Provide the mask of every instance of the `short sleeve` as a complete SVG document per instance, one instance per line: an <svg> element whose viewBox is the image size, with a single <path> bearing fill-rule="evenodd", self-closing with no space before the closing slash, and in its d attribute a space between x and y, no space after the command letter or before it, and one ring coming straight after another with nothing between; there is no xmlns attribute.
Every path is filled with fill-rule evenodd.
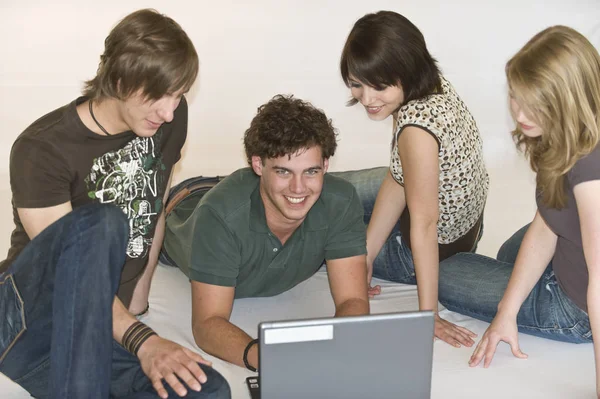
<svg viewBox="0 0 600 399"><path fill-rule="evenodd" d="M14 206L18 208L43 208L61 204L71 200L71 187L70 170L66 160L53 145L45 141L27 138L18 138L12 148L10 158L10 180Z"/></svg>
<svg viewBox="0 0 600 399"><path fill-rule="evenodd" d="M366 228L364 222L364 211L355 189L352 186L352 195L345 208L341 210L331 222L331 226L329 230L327 243L325 249L325 256L326 260L339 259L366 254Z"/></svg>
<svg viewBox="0 0 600 399"><path fill-rule="evenodd" d="M568 175L569 182L571 187L575 187L577 184L593 180L600 180L600 145L589 154L578 161L571 170Z"/></svg>
<svg viewBox="0 0 600 399"><path fill-rule="evenodd" d="M191 253L189 277L192 280L214 285L227 286L236 286L241 260L239 247L234 234L212 208L202 204L192 216L194 225Z"/></svg>

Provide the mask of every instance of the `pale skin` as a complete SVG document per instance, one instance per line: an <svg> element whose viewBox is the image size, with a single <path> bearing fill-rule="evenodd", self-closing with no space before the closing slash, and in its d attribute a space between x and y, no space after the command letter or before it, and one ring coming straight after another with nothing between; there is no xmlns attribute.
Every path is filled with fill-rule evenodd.
<svg viewBox="0 0 600 399"><path fill-rule="evenodd" d="M470 366L475 367L483 360L486 368L490 365L499 342L503 341L509 344L514 355L519 358L528 357L519 348L516 317L521 305L533 287L537 282L553 256L556 247L557 237L550 229L538 213L535 217L525 236L517 257L513 272L502 300L498 306L498 313L484 334L469 362ZM584 254L588 270L589 280L587 293L588 313L593 336L600 331L600 245L600 213L597 208L597 199L600 194L600 181L595 180L578 184L574 188L574 194L578 209ZM600 346L594 343L594 350L596 369L596 394L600 399Z"/></svg>
<svg viewBox="0 0 600 399"><path fill-rule="evenodd" d="M308 210L317 199L322 186L322 176L326 172L328 161L321 158L320 149L315 155L311 149L297 156L292 155L292 162L286 162L288 156L266 160L264 166L259 157L253 158L252 166L257 174L270 182L264 191L261 181L261 196L265 205L265 214L269 228L278 237L283 245L304 219ZM235 288L214 285L192 281L192 324L195 341L206 352L231 363L244 367L243 352L253 338L229 321L234 301ZM329 283L336 311L335 317L369 314L366 278L366 257L361 255L342 259L328 260L327 265ZM285 202L284 196L299 198L306 197L307 207L303 209L289 209ZM249 350L247 360L251 366L258 368L258 347L254 344Z"/></svg>
<svg viewBox="0 0 600 399"><path fill-rule="evenodd" d="M141 346L137 354L143 371L149 378L158 395L162 398L168 397L164 382L170 385L179 396L186 396L187 388L197 391L201 390L201 384L206 382L206 376L198 364L212 365L197 353L156 335L149 338ZM167 95L156 101L147 101L139 91L124 101L110 98L94 103L94 111L97 119L111 134L132 129L139 137L151 137L162 123L172 121L174 114L183 94L180 92ZM112 305L113 320L113 338L121 344L124 333L137 320L132 313L140 313L147 304L151 278L156 266L164 234L165 217L163 212L158 219L146 269L135 288L129 311L116 296ZM18 208L17 212L28 236L31 240L51 224L72 211L72 203L66 202L56 206L44 208ZM105 135L93 121L88 110L88 101L78 105L77 111L83 123L91 130L100 135ZM162 201L166 204L170 183L170 178Z"/></svg>
<svg viewBox="0 0 600 399"><path fill-rule="evenodd" d="M537 212L535 217L522 242L509 283L502 299L498 306L498 313L484 334L469 362L469 366L476 367L483 359L485 368L489 367L499 342L503 341L509 344L514 355L519 358L528 358L521 350L518 343L518 332L516 318L521 305L534 286L553 257L556 247L557 237ZM588 270L588 285L587 296L588 312L592 333L600 331L600 249L598 245L600 238L600 214L597 210L597 199L600 194L600 181L595 180L577 184L573 189L579 216L584 256ZM511 114L527 137L539 137L544 133L529 111L515 99L511 87L510 94L510 102ZM596 370L596 394L600 399L600 347L594 343L594 351Z"/></svg>
<svg viewBox="0 0 600 399"><path fill-rule="evenodd" d="M397 144L404 175L404 186L397 183L388 171L378 193L367 232L367 259L369 292L370 296L379 294L381 290L380 286L371 287L371 282L374 260L389 236L396 222L406 207L410 210L411 220L410 233L411 247L415 269L420 310L430 310L435 311L434 336L456 347L473 345L476 334L466 328L458 326L439 317L438 307L439 255L438 247L437 224L439 217L439 173L438 144L434 137L424 130L414 126L407 126L399 136ZM355 78L351 78L350 85L352 96L362 104L372 120L383 120L390 116L394 119L393 131L396 132L397 110L404 101L404 95L401 86L389 86L381 91L362 83Z"/></svg>

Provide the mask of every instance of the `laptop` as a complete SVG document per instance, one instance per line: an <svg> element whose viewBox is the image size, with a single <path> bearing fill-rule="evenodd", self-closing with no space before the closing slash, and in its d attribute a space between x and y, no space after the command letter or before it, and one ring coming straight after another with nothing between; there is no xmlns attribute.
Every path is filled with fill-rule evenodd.
<svg viewBox="0 0 600 399"><path fill-rule="evenodd" d="M259 377L249 377L247 381L255 399L258 392L261 399L380 399L400 398L429 399L431 388L434 319L433 312L403 312L351 317L269 322L259 324Z"/></svg>

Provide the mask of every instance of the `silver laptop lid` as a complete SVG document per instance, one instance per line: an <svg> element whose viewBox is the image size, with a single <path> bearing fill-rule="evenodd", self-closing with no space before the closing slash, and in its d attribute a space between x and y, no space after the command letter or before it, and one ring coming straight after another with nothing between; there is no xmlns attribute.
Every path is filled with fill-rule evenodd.
<svg viewBox="0 0 600 399"><path fill-rule="evenodd" d="M377 398L386 399L395 398L430 399L433 346L433 312L403 312L398 313L351 317L269 322L259 324L259 366L261 399L354 399Z"/></svg>

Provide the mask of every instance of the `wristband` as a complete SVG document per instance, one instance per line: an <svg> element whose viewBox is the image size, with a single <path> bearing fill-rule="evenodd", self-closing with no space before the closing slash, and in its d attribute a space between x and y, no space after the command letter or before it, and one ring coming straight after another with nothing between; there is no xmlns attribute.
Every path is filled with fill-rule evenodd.
<svg viewBox="0 0 600 399"><path fill-rule="evenodd" d="M122 346L129 352L136 356L140 348L145 341L152 336L157 334L148 326L141 322L137 321L130 326L127 330L123 336L122 341Z"/></svg>
<svg viewBox="0 0 600 399"><path fill-rule="evenodd" d="M149 301L143 311L134 315L138 320L144 316L148 314L149 310Z"/></svg>
<svg viewBox="0 0 600 399"><path fill-rule="evenodd" d="M257 370L256 368L249 364L247 357L250 349L254 344L258 344L258 339L253 339L253 340L249 342L244 351L243 357L243 361L246 368L251 371L256 372Z"/></svg>

